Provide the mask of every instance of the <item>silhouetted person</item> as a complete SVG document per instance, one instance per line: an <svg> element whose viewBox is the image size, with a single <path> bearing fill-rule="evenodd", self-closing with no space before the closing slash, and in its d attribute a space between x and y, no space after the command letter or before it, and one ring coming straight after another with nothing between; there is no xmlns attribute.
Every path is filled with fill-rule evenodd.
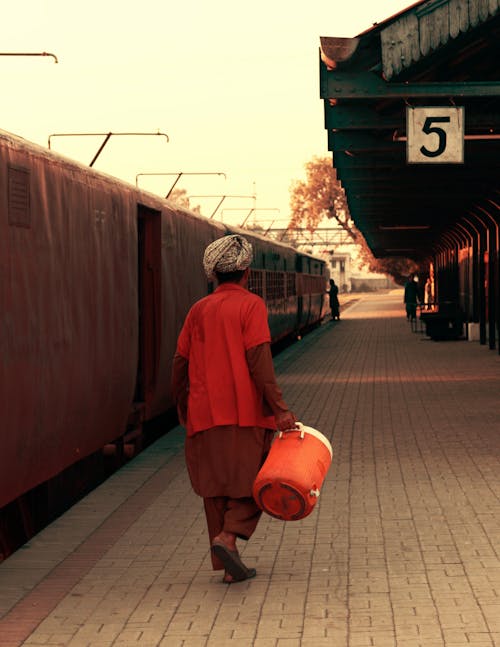
<svg viewBox="0 0 500 647"><path fill-rule="evenodd" d="M404 301L406 309L406 314L407 320L415 320L416 316L416 309L418 301L418 285L413 276L410 276L405 284L404 289Z"/></svg>
<svg viewBox="0 0 500 647"><path fill-rule="evenodd" d="M329 284L330 282L329 297L329 303L331 311L331 320L340 320L340 309L338 297L338 287L333 279L330 279Z"/></svg>

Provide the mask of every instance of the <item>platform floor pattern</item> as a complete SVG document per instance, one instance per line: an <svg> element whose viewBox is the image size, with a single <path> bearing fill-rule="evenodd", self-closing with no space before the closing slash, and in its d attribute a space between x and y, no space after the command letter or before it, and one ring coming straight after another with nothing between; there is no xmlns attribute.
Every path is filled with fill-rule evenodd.
<svg viewBox="0 0 500 647"><path fill-rule="evenodd" d="M246 563L257 567L256 579L229 586L220 583L221 574L211 571L202 502L191 491L182 453L183 430L175 429L0 565L0 643L2 647L61 645L69 647L208 647L237 645L245 647L500 647L500 356L475 342L434 342L410 329L403 312L401 291L364 297L342 314L342 321L323 325L275 358L276 371L287 401L304 423L317 428L333 441L334 459L314 512L302 521L284 523L264 515L251 541L240 546Z"/></svg>

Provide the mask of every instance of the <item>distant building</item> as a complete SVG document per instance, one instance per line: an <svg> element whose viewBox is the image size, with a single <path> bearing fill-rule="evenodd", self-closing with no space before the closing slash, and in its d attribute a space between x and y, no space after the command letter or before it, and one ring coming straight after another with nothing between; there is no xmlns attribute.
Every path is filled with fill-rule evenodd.
<svg viewBox="0 0 500 647"><path fill-rule="evenodd" d="M339 288L339 292L347 292L351 291L351 258L350 254L333 253L329 255L330 272L330 276L335 282Z"/></svg>
<svg viewBox="0 0 500 647"><path fill-rule="evenodd" d="M351 276L351 292L368 292L386 289L394 289L402 287L396 284L392 278L384 275L374 274L373 275Z"/></svg>
<svg viewBox="0 0 500 647"><path fill-rule="evenodd" d="M382 274L361 271L353 261L350 253L344 253L336 252L328 254L327 258L330 268L330 276L335 282L339 288L339 292L343 293L350 292L365 292L374 291L382 289L394 289L398 287L393 280L393 279Z"/></svg>

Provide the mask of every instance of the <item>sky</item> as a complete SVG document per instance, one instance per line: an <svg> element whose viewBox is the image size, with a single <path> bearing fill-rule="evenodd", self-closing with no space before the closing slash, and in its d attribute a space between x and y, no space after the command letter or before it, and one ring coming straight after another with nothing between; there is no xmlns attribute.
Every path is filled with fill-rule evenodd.
<svg viewBox="0 0 500 647"><path fill-rule="evenodd" d="M89 0L77 4L63 0L18 0L3 10L2 53L49 52L57 57L58 65L52 57L0 56L3 93L0 128L46 147L51 136L51 149L88 165L103 142L104 136L61 137L60 133L164 133L169 136L114 136L108 142L93 167L150 191L165 196L179 172L185 173L176 186L185 189L193 204L201 204L203 214L210 217L222 195L239 197L225 198L214 218L239 225L247 216L264 226L285 227L288 219L291 181L305 179L304 165L314 156L329 156L319 89L319 36L352 37L411 5L413 0L280 0L254 0L244 3L233 0L140 0Z"/></svg>

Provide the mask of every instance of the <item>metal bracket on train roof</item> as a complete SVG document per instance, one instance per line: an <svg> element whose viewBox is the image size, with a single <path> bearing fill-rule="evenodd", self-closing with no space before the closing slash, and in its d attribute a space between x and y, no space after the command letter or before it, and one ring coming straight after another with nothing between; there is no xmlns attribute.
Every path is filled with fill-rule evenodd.
<svg viewBox="0 0 500 647"><path fill-rule="evenodd" d="M56 55L52 53L48 52L41 52L37 53L27 52L0 52L0 56L15 56L28 57L35 56L46 57L48 56L53 58L55 63L58 64L58 59Z"/></svg>
<svg viewBox="0 0 500 647"><path fill-rule="evenodd" d="M200 198L220 198L220 200L216 207L208 219L212 219L226 198L238 198L251 199L255 200L257 196L253 195L188 195L189 199Z"/></svg>
<svg viewBox="0 0 500 647"><path fill-rule="evenodd" d="M280 208L271 208L273 207L265 208L266 207L258 208L252 207L248 212L241 223L235 226L241 229L244 227L251 215L258 211L267 211L265 212L274 211L280 212ZM223 218L224 211L246 211L246 208L232 208L226 209L221 212ZM256 200L256 196L232 196L235 197L251 197ZM212 218L213 214L209 217Z"/></svg>
<svg viewBox="0 0 500 647"><path fill-rule="evenodd" d="M138 173L136 176L136 186L138 186L138 178L142 176L176 176L176 178L165 197L167 199L169 198L173 190L178 182L182 176L187 175L215 175L222 176L227 179L225 172L150 172L148 173Z"/></svg>
<svg viewBox="0 0 500 647"><path fill-rule="evenodd" d="M222 176L227 179L225 172L178 172L176 173L169 173L164 175L176 175L177 177L165 197L167 199L169 198L173 190L177 183L183 175L217 175Z"/></svg>
<svg viewBox="0 0 500 647"><path fill-rule="evenodd" d="M246 223L247 222L249 217L257 211L265 211L267 212L272 211L277 211L279 214L281 209L277 208L267 208L261 207L263 208L252 208L250 211L239 226L239 228L243 228Z"/></svg>
<svg viewBox="0 0 500 647"><path fill-rule="evenodd" d="M161 136L166 137L168 143L169 139L168 134L158 131L154 133L128 132L121 132L115 133L111 132L105 133L54 133L48 136L48 148L51 149L51 138L56 137L67 137L90 136L105 136L104 140L93 159L88 166L92 167L107 143L112 136Z"/></svg>

